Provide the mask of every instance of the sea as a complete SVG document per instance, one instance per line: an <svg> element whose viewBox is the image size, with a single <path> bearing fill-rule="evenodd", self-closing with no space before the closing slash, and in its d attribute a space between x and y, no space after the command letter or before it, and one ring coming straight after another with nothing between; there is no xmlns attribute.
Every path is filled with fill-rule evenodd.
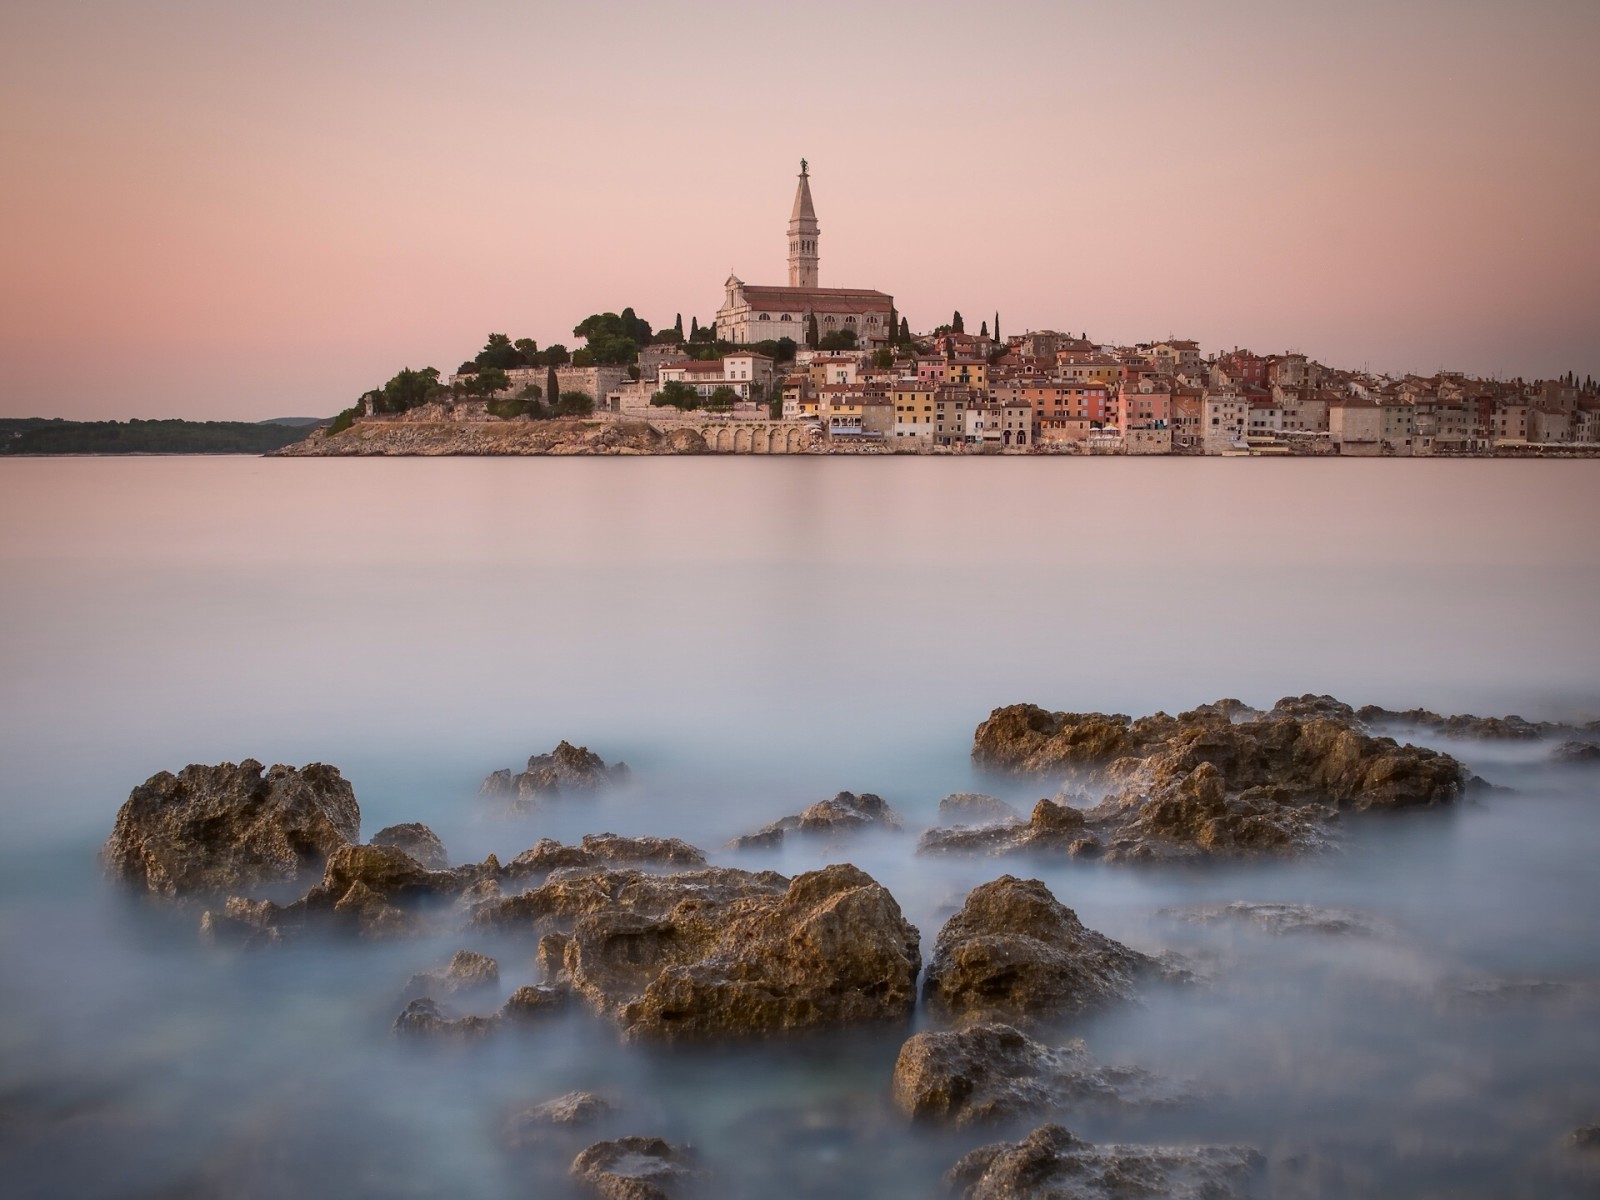
<svg viewBox="0 0 1600 1200"><path fill-rule="evenodd" d="M160 457L0 461L0 1191L15 1197L558 1197L571 1194L565 1168L587 1140L637 1133L693 1146L715 1197L933 1197L961 1154L1053 1119L1095 1144L1231 1144L1259 1150L1261 1196L1563 1197L1600 1195L1600 1167L1570 1136L1600 1118L1600 767L1556 762L1553 743L1413 738L1447 750L1493 786L1448 809L1349 822L1336 849L1310 858L1161 867L1040 859L919 858L913 848L946 794L982 790L1026 809L1056 782L986 777L969 759L974 729L997 705L1145 714L1233 696L1259 707L1309 691L1360 704L1570 721L1600 717L1600 463L1588 461L764 457L359 460ZM247 954L201 945L193 921L131 902L103 879L97 855L128 792L158 771L242 760L335 764L356 789L365 835L397 821L426 822L461 863L603 831L683 837L718 863L798 872L850 860L887 887L922 934L923 955L972 887L1007 873L1040 879L1089 926L1145 952L1182 955L1194 977L1065 1028L1102 1063L1145 1068L1194 1091L1195 1102L1163 1111L1071 1111L990 1130L912 1127L890 1103L892 1064L911 1026L691 1049L635 1045L584 1012L466 1045L414 1045L390 1033L408 978L470 948L500 961L501 993L463 1006L483 1013L538 974L530 941L465 934L371 942L313 939ZM481 779L568 740L632 768L628 784L596 799L513 816L478 797ZM878 793L903 817L906 831L740 856L726 842L842 790ZM508 1115L575 1088L610 1097L618 1111L589 1134L533 1152L506 1147ZM1193 905L1286 902L1345 910L1358 918L1342 933L1280 933L1249 920L1185 921Z"/></svg>

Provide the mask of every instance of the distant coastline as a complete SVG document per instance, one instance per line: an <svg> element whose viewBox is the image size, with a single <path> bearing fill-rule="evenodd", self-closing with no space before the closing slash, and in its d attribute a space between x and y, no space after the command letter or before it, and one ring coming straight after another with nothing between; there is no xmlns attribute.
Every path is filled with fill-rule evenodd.
<svg viewBox="0 0 1600 1200"><path fill-rule="evenodd" d="M262 423L195 421L172 419L85 422L40 418L0 418L0 456L21 457L84 455L269 454L304 438L320 421L316 418L276 418Z"/></svg>

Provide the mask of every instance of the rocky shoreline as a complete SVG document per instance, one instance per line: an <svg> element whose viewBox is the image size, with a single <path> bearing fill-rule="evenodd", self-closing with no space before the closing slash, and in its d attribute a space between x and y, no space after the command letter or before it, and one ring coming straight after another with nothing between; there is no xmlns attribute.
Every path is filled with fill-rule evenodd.
<svg viewBox="0 0 1600 1200"><path fill-rule="evenodd" d="M422 823L393 825L364 842L352 787L333 766L271 767L250 760L159 774L132 791L101 854L108 875L130 891L197 924L211 946L288 951L298 939L450 937L459 945L446 963L417 963L392 1026L397 1039L433 1044L470 1043L581 1014L630 1043L707 1046L850 1029L904 1031L887 1092L906 1123L1024 1135L966 1152L945 1177L951 1193L976 1200L1125 1195L1246 1197L1259 1185L1264 1156L1252 1146L1093 1145L1053 1122L1076 1112L1152 1111L1204 1103L1203 1085L1097 1061L1082 1040L1062 1037L1087 1015L1138 1002L1141 994L1193 985L1190 972L1161 946L1140 951L1087 927L1039 880L1003 873L974 888L937 932L925 964L921 935L883 884L847 861L791 876L724 865L680 838L589 834L572 846L547 838L514 857L452 866L443 842ZM975 729L971 758L983 769L1062 785L1026 817L997 799L969 792L948 797L914 847L919 854L1042 855L1141 863L1305 854L1332 843L1342 815L1451 806L1475 781L1454 757L1379 733L1405 724L1442 735L1600 745L1597 728L1349 707L1329 697L1302 696L1260 711L1227 699L1174 716L1052 712L1030 704L998 708ZM628 1109L590 1092L542 1098L509 1117L503 1140L510 1150L570 1158L571 1179L596 1197L664 1198L716 1194L716 1171L691 1148L636 1133L595 1141L588 1132ZM628 779L626 768L565 742L518 773L496 771L484 781L482 801L525 813L551 803L578 804ZM817 837L830 851L864 835L909 838L903 817L873 794L845 792L729 843L725 853L771 850L789 837ZM1273 932L1379 933L1358 916L1289 905L1233 904L1173 910L1180 921L1250 920ZM531 955L539 980L504 993L500 963L480 947L487 940Z"/></svg>

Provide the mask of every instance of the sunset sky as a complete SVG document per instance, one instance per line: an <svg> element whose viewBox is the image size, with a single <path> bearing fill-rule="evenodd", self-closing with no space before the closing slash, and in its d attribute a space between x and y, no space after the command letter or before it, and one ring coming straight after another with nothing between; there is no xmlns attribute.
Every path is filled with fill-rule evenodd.
<svg viewBox="0 0 1600 1200"><path fill-rule="evenodd" d="M1053 327L1116 342L1185 335L1212 349L1301 350L1333 366L1511 375L1600 374L1600 4L1594 0L1295 2L667 3L142 3L10 0L0 8L0 414L79 417L179 416L241 419L334 413L405 365L452 369L494 331L576 346L570 327L588 313L631 305L654 326L713 317L730 267L748 282L786 283L784 232L800 157L809 158L821 227L821 284L883 288L918 330L963 311L972 329L999 309L1004 332Z"/></svg>

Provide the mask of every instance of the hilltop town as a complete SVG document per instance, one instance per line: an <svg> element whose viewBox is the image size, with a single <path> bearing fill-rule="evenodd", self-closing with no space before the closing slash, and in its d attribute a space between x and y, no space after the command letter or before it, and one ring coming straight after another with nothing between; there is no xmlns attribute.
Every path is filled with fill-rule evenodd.
<svg viewBox="0 0 1600 1200"><path fill-rule="evenodd" d="M287 454L786 452L1419 456L1600 454L1600 390L1592 378L1488 380L1454 372L1394 377L1324 365L1299 352L1204 351L1197 341L1172 337L1129 345L1099 343L1087 334L1040 330L1002 336L999 312L970 333L960 312L927 333L913 333L890 293L873 288L820 287L820 231L804 160L787 229L789 278L787 285L752 285L730 274L715 320L655 331L631 309L591 315L573 328L586 344L575 351L492 333L483 350L444 379L436 369L404 370Z"/></svg>

